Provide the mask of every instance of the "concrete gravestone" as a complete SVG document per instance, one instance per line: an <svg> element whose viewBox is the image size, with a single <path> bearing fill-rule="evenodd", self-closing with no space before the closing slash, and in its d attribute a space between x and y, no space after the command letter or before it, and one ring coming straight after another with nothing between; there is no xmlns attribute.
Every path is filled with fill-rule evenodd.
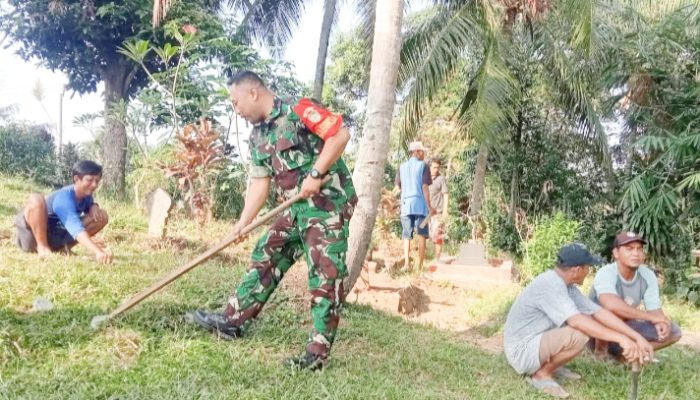
<svg viewBox="0 0 700 400"><path fill-rule="evenodd" d="M158 188L149 194L147 202L147 211L149 219L148 233L149 237L161 239L164 237L166 223L173 205L172 199L168 193L162 189Z"/></svg>

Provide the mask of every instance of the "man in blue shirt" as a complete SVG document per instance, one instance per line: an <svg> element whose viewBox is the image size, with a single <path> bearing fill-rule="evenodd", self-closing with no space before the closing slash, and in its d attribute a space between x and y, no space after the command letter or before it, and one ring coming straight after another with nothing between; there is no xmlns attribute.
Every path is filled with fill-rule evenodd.
<svg viewBox="0 0 700 400"><path fill-rule="evenodd" d="M609 310L622 319L633 329L641 334L656 350L675 344L681 337L681 330L676 324L670 321L663 311L659 291L659 286L655 273L643 264L645 259L644 247L645 241L642 237L633 232L622 232L617 234L613 244L613 255L615 262L602 267L596 274L590 296L592 300ZM602 340L595 340L595 354L600 358L607 358L608 354L619 358L620 350L616 343L608 343ZM639 308L643 303L644 309Z"/></svg>
<svg viewBox="0 0 700 400"><path fill-rule="evenodd" d="M31 194L25 207L16 217L15 224L17 228L17 243L19 247L28 252L36 252L42 257L56 251L68 251L79 242L93 252L97 261L104 264L110 264L113 258L93 241L92 237L105 227L108 221L108 214L93 201L92 195L99 185L102 175L102 167L95 162L83 160L75 164L72 171L73 183L58 190L45 197L38 193Z"/></svg>
<svg viewBox="0 0 700 400"><path fill-rule="evenodd" d="M426 239L429 235L429 229L427 225L421 227L424 220L428 217L436 214L435 209L431 206L429 188L432 183L430 170L424 161L425 149L421 142L415 141L409 144L410 159L401 165L397 174L395 184L401 191L401 217L404 258L404 266L401 271L408 271L410 267L409 249L414 229L418 233L419 239L418 253L419 258L418 269L422 270L425 254Z"/></svg>

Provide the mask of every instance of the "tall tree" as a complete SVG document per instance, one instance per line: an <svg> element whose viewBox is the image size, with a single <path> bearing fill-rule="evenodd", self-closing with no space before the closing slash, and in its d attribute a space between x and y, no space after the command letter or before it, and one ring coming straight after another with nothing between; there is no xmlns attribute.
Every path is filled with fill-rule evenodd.
<svg viewBox="0 0 700 400"><path fill-rule="evenodd" d="M510 64L509 56L514 46L513 28L517 25L525 25L539 57L538 62L546 65L550 84L560 104L567 109L583 138L597 147L601 159L610 164L606 136L590 97L592 72L600 63L593 62L602 55L600 43L606 40L606 33L596 19L603 11L596 0L564 0L553 2L539 0L519 1L476 2L467 0L449 1L435 1L431 17L426 19L407 36L402 57L401 80L409 89L402 115L403 120L401 125L403 141L407 142L415 136L426 108L445 82L456 76L463 76L468 85L460 105L455 111L456 119L463 124L464 132L481 143L475 177L474 184L483 183L489 146L503 141L510 131L517 130L521 123L520 110L525 98L520 80ZM476 213L481 202L482 188L473 187L472 214ZM559 18L556 35L547 23L557 22ZM518 168L513 170L513 180L518 181Z"/></svg>
<svg viewBox="0 0 700 400"><path fill-rule="evenodd" d="M102 0L64 1L31 1L9 0L12 11L1 16L4 21L0 24L12 41L18 45L18 54L27 60L37 59L47 68L64 72L68 77L68 88L80 94L96 91L99 82L104 82L105 137L103 142L104 184L107 190L121 196L125 194L125 178L127 137L124 125L111 117L114 105L122 101L127 102L136 91L147 84L148 80L142 69L117 51L119 46L127 39L154 39L162 45L166 41L162 29L154 30L150 28L151 0L127 0L120 2ZM207 7L210 2L202 0L176 9L176 15L181 21L196 24L210 19L213 11ZM147 61L154 70L159 68L155 60Z"/></svg>
<svg viewBox="0 0 700 400"><path fill-rule="evenodd" d="M389 141L395 102L395 94L398 76L402 39L401 34L404 0L385 0L377 2L369 86L365 128L358 150L358 156L353 174L353 178L359 200L350 224L350 234L347 261L349 273L345 287L348 292L352 288L360 273L363 262L368 249L377 212L384 175L384 168L389 148Z"/></svg>
<svg viewBox="0 0 700 400"><path fill-rule="evenodd" d="M606 79L614 96L611 102L623 122L619 148L625 152L616 159L623 168L622 174L625 180L620 204L625 227L642 233L648 242L653 257L675 256L682 257L688 250L683 248L683 237L697 220L700 208L700 110L697 106L700 102L700 27L700 4L691 1L675 0L662 4L635 4L623 13L624 44L610 49L616 55L611 60Z"/></svg>
<svg viewBox="0 0 700 400"><path fill-rule="evenodd" d="M315 99L321 100L324 82L327 54L332 27L335 19L337 0L324 0L324 13L321 30L317 55L316 68L315 74L313 95Z"/></svg>
<svg viewBox="0 0 700 400"><path fill-rule="evenodd" d="M307 0L260 0L256 1L246 0L217 0L217 4L226 3L233 9L242 14L241 24L238 29L239 34L250 42L257 41L267 46L272 53L279 57L292 36L292 32L301 20ZM340 2L336 0L324 0L324 11L318 48L313 91L313 97L321 101L325 77L328 49L333 26L336 21L337 13ZM153 0L153 23L156 27L165 17L172 4L172 0ZM362 15L366 17L374 14L367 13L367 8L373 8L374 0L361 5Z"/></svg>

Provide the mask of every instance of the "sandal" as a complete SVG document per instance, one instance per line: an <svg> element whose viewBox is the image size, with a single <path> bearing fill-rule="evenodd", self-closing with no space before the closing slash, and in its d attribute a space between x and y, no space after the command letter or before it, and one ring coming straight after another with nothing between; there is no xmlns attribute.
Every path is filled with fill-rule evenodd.
<svg viewBox="0 0 700 400"><path fill-rule="evenodd" d="M579 380L581 379L581 375L565 367L561 367L554 372L554 378L573 380Z"/></svg>
<svg viewBox="0 0 700 400"><path fill-rule="evenodd" d="M564 390L557 382L551 379L540 380L536 380L529 377L525 379L532 387L545 393L557 398L565 398L569 397L569 393Z"/></svg>

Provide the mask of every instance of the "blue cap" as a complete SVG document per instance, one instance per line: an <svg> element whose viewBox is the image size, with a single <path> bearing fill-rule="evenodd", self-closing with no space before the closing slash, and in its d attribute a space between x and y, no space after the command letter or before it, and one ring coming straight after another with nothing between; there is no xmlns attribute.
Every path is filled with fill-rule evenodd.
<svg viewBox="0 0 700 400"><path fill-rule="evenodd" d="M602 264L602 260L601 258L590 253L586 246L581 243L571 243L563 246L559 251L557 258L557 266L562 267L571 267L585 265L593 266Z"/></svg>

